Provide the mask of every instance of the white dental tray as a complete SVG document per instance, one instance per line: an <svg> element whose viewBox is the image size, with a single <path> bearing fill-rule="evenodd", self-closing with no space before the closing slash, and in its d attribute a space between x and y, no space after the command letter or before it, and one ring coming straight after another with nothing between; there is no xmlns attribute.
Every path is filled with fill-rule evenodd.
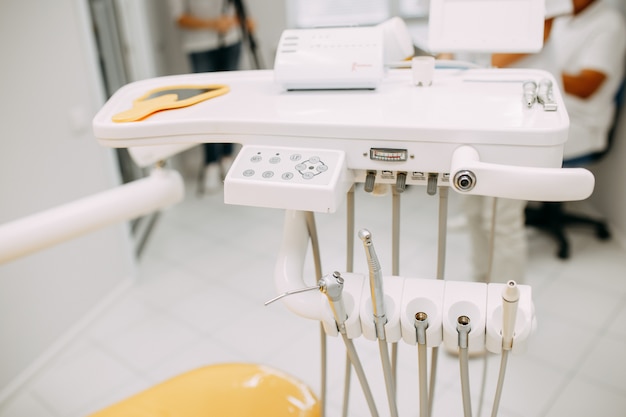
<svg viewBox="0 0 626 417"><path fill-rule="evenodd" d="M545 112L539 104L527 109L522 100L522 83L526 80L553 79L549 73L537 70L503 69L483 70L436 70L432 87L416 87L411 83L411 70L390 70L376 91L285 91L275 84L272 71L244 71L181 75L144 80L126 85L111 97L94 119L94 134L101 144L112 147L128 147L159 144L189 144L207 142L233 142L256 145L314 148L345 151L347 169L387 169L410 171L449 172L452 152L462 144L472 145L479 153L481 161L518 166L557 168L561 166L563 146L567 138L569 122L559 90L555 88L554 94L558 107L557 111ZM153 89L188 84L227 84L230 88L229 93L187 107L159 112L137 122L117 123L112 121L112 116L132 107L132 102ZM370 157L372 149L402 150L405 157L375 160Z"/></svg>

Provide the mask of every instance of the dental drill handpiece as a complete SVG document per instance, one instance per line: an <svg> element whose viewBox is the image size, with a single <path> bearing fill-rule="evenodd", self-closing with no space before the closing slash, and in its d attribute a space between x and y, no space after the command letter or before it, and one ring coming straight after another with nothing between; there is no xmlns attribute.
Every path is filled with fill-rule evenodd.
<svg viewBox="0 0 626 417"><path fill-rule="evenodd" d="M376 335L379 340L385 340L385 333L384 326L387 322L384 304L384 296L382 280L382 270L371 239L371 233L366 229L361 229L358 234L364 245L369 269L369 279L373 310Z"/></svg>
<svg viewBox="0 0 626 417"><path fill-rule="evenodd" d="M344 284L344 280L341 276L339 272L335 271L332 275L327 275L323 277L317 282L321 292L327 296L335 320L337 325L338 331L342 334L346 334L345 323L347 319L347 314L343 300L342 293Z"/></svg>
<svg viewBox="0 0 626 417"><path fill-rule="evenodd" d="M318 286L321 292L327 296L339 332L342 336L350 360L361 385L367 403L372 417L378 417L378 413L374 401L366 376L352 340L347 337L345 323L348 317L342 295L344 281L339 272L335 272L331 275L327 275L321 278L318 282Z"/></svg>
<svg viewBox="0 0 626 417"><path fill-rule="evenodd" d="M536 82L532 80L528 80L523 83L523 99L525 104L529 108L533 106L537 98L537 86Z"/></svg>
<svg viewBox="0 0 626 417"><path fill-rule="evenodd" d="M398 417L395 389L395 381L389 355L388 345L385 339L385 330L384 326L388 321L386 316L384 302L384 295L382 279L382 270L372 243L371 234L367 229L361 229L358 234L360 238L363 242L368 262L371 294L373 310L375 328L378 341L386 388L390 412L391 417Z"/></svg>

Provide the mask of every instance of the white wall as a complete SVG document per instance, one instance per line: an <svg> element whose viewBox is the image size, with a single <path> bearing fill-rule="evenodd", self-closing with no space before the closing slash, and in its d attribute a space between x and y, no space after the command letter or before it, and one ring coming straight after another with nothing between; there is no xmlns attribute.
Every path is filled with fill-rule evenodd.
<svg viewBox="0 0 626 417"><path fill-rule="evenodd" d="M0 90L3 98L0 102L0 224L5 222L109 188L119 183L112 152L99 146L91 134L91 119L103 102L91 37L91 28L86 19L86 0L2 0L0 16L0 50L2 54L0 70ZM119 225L0 266L0 337L2 349L0 364L0 398L8 392L15 383L28 374L36 362L47 355L90 311L118 288L131 281L134 269L127 229L124 225Z"/></svg>
<svg viewBox="0 0 626 417"><path fill-rule="evenodd" d="M626 248L626 131L626 104L621 110L619 118L617 131L614 140L613 148L597 165L591 168L596 178L596 187L590 201L596 209L606 217L609 223L613 236L621 242L622 246Z"/></svg>
<svg viewBox="0 0 626 417"><path fill-rule="evenodd" d="M613 147L607 156L595 166L591 168L596 177L596 187L590 201L597 210L605 216L609 223L613 236L621 242L622 246L626 248L626 128L626 102L619 113L618 126L614 141ZM607 0L613 4L626 18L626 0Z"/></svg>

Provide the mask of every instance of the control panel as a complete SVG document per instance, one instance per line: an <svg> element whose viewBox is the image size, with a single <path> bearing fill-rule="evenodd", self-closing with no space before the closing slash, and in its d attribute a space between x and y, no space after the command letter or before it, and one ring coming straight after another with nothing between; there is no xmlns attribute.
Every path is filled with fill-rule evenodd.
<svg viewBox="0 0 626 417"><path fill-rule="evenodd" d="M283 147L261 146L248 145L242 148L230 169L225 181L224 190L224 203L231 204L321 212L334 212L344 199L346 193L354 182L353 176L346 166L344 151Z"/></svg>

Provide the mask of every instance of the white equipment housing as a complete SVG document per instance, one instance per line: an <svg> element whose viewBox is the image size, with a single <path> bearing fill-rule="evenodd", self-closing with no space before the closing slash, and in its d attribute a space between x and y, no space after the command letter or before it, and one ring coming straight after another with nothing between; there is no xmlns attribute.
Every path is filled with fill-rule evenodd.
<svg viewBox="0 0 626 417"><path fill-rule="evenodd" d="M376 26L370 27L285 30L282 34L278 46L274 66L274 72L276 83L286 90L329 89L375 89L382 80L384 73L383 50L383 28Z"/></svg>
<svg viewBox="0 0 626 417"><path fill-rule="evenodd" d="M342 152L341 163L330 167L339 171L348 170L357 182L362 182L368 174L376 176L376 182L396 182L399 174L405 174L407 184L426 184L428 173L437 173L444 184L461 171L472 170L478 175L476 187L466 193L532 200L566 201L586 198L594 188L593 176L584 169L561 170L563 147L568 134L569 121L559 90L554 90L557 111L544 111L540 104L529 108L523 101L523 82L527 80L553 79L549 73L540 70L504 69L436 70L432 87L414 87L409 70L390 70L376 90L285 91L274 83L275 75L272 71L247 71L173 76L140 81L123 87L111 98L94 119L94 133L103 145L114 147L135 147L134 153L138 154L143 145L178 145L183 149L194 143L213 142L234 142L246 145ZM189 84L228 84L230 92L222 96L172 111L160 111L140 122L114 123L111 116L132 107L133 101L152 89ZM341 201L327 201L324 209L319 206L319 194L303 192L300 209L308 204L315 211L332 211ZM257 199L253 205L297 209L290 204L280 205L279 201L290 201L289 194L281 200L271 193L256 193ZM274 178L266 184L285 190L291 189ZM147 148L142 163L157 162L146 156L161 154ZM327 197L342 199L343 194L327 187ZM345 185L341 180L333 184L343 190ZM233 182L231 175L226 184L226 193ZM312 183L300 184L309 190Z"/></svg>

